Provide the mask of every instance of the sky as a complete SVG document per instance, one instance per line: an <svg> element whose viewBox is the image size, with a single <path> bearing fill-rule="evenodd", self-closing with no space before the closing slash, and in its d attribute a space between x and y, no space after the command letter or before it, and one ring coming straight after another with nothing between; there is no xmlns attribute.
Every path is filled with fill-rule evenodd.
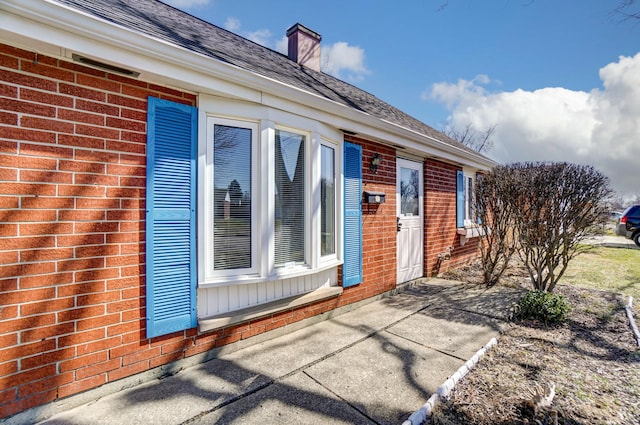
<svg viewBox="0 0 640 425"><path fill-rule="evenodd" d="M501 163L525 161L562 161L592 165L611 179L613 189L628 202L640 198L640 19L628 19L615 9L625 0L400 0L395 2L378 0L273 0L163 0L175 7L272 49L286 53L286 29L298 22L321 34L322 70L369 92L438 130L447 128L462 129L469 123L480 132L494 126L493 147L485 154ZM635 13L640 10L640 2L636 1L625 12Z"/></svg>

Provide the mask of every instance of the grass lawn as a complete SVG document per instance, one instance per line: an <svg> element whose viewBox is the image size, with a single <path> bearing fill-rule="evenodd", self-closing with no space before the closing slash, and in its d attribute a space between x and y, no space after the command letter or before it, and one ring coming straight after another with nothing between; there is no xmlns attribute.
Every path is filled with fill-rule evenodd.
<svg viewBox="0 0 640 425"><path fill-rule="evenodd" d="M559 283L622 293L634 297L634 303L640 303L640 250L632 249L602 247L598 246L591 250L575 257L570 263Z"/></svg>

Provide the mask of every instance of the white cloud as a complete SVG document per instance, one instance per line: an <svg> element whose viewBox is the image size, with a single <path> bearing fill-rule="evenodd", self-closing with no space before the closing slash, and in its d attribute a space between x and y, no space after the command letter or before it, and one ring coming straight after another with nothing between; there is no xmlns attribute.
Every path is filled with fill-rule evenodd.
<svg viewBox="0 0 640 425"><path fill-rule="evenodd" d="M275 46L275 50L282 54L287 55L288 51L288 38L285 36L281 36L283 37L276 41Z"/></svg>
<svg viewBox="0 0 640 425"><path fill-rule="evenodd" d="M228 30L228 31L235 32L239 30L241 25L239 19L232 17L228 17L225 22L224 24L224 28Z"/></svg>
<svg viewBox="0 0 640 425"><path fill-rule="evenodd" d="M284 45L284 52L281 51L283 39L286 44L287 40L286 36L272 44L272 40L273 36L270 30L266 29L261 29L254 31L245 31L241 29L242 25L240 20L234 17L228 17L222 26L228 31L233 32L260 45L271 48L273 44L276 50L286 54L287 48L287 44Z"/></svg>
<svg viewBox="0 0 640 425"><path fill-rule="evenodd" d="M267 29L263 29L259 30L245 33L245 37L250 40L260 45L269 47L272 36L272 33Z"/></svg>
<svg viewBox="0 0 640 425"><path fill-rule="evenodd" d="M345 42L337 42L332 45L327 46L321 45L321 67L323 71L338 78L342 78L343 73L347 74L346 78L352 81L360 81L371 72L365 67L365 54L363 49L357 46L351 46Z"/></svg>
<svg viewBox="0 0 640 425"><path fill-rule="evenodd" d="M189 9L202 6L209 4L210 0L163 0L168 4L180 9Z"/></svg>
<svg viewBox="0 0 640 425"><path fill-rule="evenodd" d="M491 81L487 75L478 75L471 81L460 79L454 84L443 82L434 84L430 92L423 92L421 97L425 100L430 98L442 103L449 109L457 103L467 103L480 97L484 96L486 92L485 88L477 84L487 84Z"/></svg>
<svg viewBox="0 0 640 425"><path fill-rule="evenodd" d="M517 90L510 92L489 92L486 86L491 82L487 76L479 76L470 81L461 79L456 83L437 83L422 97L434 99L451 109L448 125L463 126L471 121L477 129L483 129L495 124L494 147L488 154L500 162L531 161L565 161L593 165L610 177L615 190L628 198L640 193L640 173L637 168L640 155L640 52L633 57L620 57L618 61L607 65L600 70L600 77L603 82L603 89L594 89L589 92L568 90L563 88L545 88L533 91Z"/></svg>

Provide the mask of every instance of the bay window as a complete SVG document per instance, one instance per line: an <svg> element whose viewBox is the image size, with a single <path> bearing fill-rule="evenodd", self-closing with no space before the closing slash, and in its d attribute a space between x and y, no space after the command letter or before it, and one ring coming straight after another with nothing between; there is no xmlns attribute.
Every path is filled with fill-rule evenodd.
<svg viewBox="0 0 640 425"><path fill-rule="evenodd" d="M254 121L206 115L205 143L200 151L205 157L200 162L201 170L199 211L203 219L199 220L199 288L219 288L237 285L260 285L320 272L339 265L339 208L337 182L337 145L321 135L318 124L308 120L292 119L296 126L284 127L270 120L260 119ZM269 291L273 291L276 299L287 294L288 289L283 289L281 296L271 287L256 286L257 300L270 298ZM329 281L335 283L333 276Z"/></svg>
<svg viewBox="0 0 640 425"><path fill-rule="evenodd" d="M147 335L156 336L198 326L200 331L215 329L271 313L276 309L313 302L339 295L343 289L338 284L338 266L346 249L342 244L342 214L342 185L337 184L343 153L338 149L341 133L316 121L284 111L238 101L203 95L199 99L199 108L150 97L148 114L147 213ZM354 158L360 171L360 155ZM225 111L220 116L211 111Z"/></svg>

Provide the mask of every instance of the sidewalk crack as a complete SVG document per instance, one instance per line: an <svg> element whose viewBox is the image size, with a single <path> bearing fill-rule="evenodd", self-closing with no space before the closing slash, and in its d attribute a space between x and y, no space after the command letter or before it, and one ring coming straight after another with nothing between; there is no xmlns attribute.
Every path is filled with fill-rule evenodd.
<svg viewBox="0 0 640 425"><path fill-rule="evenodd" d="M306 376L312 380L317 384L333 395L337 398L345 403L350 407L365 417L373 423L377 425L381 425L381 423L377 421L360 408L341 396L330 388L326 386L321 382L303 370L302 373Z"/></svg>

